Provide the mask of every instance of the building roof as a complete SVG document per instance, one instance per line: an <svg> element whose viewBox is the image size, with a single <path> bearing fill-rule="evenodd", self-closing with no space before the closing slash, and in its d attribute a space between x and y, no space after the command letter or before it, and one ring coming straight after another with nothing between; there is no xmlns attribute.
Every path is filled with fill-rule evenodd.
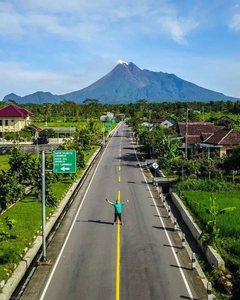
<svg viewBox="0 0 240 300"><path fill-rule="evenodd" d="M188 128L187 132L188 134L188 144L202 143L208 138L215 132L220 130L225 127L221 126L215 126L213 123L209 122L189 122L188 124L187 122ZM186 122L179 122L178 125L179 131L179 135L183 137L187 136L186 135Z"/></svg>
<svg viewBox="0 0 240 300"><path fill-rule="evenodd" d="M224 128L214 133L208 138L204 141L207 143L211 144L228 145L240 145L240 131L233 129L228 129Z"/></svg>
<svg viewBox="0 0 240 300"><path fill-rule="evenodd" d="M43 126L45 127L38 127L42 130L49 129L51 129L55 131L67 131L72 132L76 131L76 127L75 126L65 127L47 127Z"/></svg>
<svg viewBox="0 0 240 300"><path fill-rule="evenodd" d="M204 141L212 135L212 133L203 133L202 131L201 136L202 141Z"/></svg>
<svg viewBox="0 0 240 300"><path fill-rule="evenodd" d="M26 117L31 116L29 117L34 117L33 113L27 110L28 109L21 108L16 105L12 104L10 104L0 109L0 117Z"/></svg>
<svg viewBox="0 0 240 300"><path fill-rule="evenodd" d="M38 131L41 131L43 129L39 127L34 124L30 124L31 127Z"/></svg>
<svg viewBox="0 0 240 300"><path fill-rule="evenodd" d="M212 133L222 128L223 127L217 126L216 127L213 123L209 122L190 122L187 124L188 126L188 135L201 135L201 133ZM186 135L186 122L179 122L178 125L179 129L179 133L181 136L185 136Z"/></svg>

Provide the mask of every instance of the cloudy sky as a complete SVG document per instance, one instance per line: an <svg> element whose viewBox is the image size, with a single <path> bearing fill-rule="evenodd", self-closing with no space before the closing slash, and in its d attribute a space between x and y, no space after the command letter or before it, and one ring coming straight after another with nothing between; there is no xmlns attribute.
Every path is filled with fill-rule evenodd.
<svg viewBox="0 0 240 300"><path fill-rule="evenodd" d="M172 73L184 79L205 87L231 96L240 97L240 0L109 0L14 0L10 1L0 0L0 101L6 94L13 93L23 96L38 91L48 91L54 94L62 94L78 90L87 86L106 74L116 65L118 60L131 61L142 69Z"/></svg>

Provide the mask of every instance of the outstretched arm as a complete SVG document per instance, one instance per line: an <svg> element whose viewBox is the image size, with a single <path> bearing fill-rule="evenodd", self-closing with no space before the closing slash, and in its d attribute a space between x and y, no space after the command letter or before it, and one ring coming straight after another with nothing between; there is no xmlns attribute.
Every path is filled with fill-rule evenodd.
<svg viewBox="0 0 240 300"><path fill-rule="evenodd" d="M125 204L129 202L128 198L124 203Z"/></svg>
<svg viewBox="0 0 240 300"><path fill-rule="evenodd" d="M110 204L112 204L112 202L110 202L107 198L106 201Z"/></svg>

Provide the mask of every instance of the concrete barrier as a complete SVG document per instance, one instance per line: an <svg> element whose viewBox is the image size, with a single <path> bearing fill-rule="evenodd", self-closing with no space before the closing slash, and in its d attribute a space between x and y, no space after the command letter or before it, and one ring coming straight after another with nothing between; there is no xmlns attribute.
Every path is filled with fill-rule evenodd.
<svg viewBox="0 0 240 300"><path fill-rule="evenodd" d="M191 216L183 203L179 197L176 193L171 193L171 197L173 202L178 209L184 221L187 225L193 236L196 240L197 242L200 246L202 250L205 254L208 261L211 266L217 267L221 266L225 269L225 262L213 247L209 246L205 246L202 239L200 241L199 239L201 232L200 228L196 224Z"/></svg>

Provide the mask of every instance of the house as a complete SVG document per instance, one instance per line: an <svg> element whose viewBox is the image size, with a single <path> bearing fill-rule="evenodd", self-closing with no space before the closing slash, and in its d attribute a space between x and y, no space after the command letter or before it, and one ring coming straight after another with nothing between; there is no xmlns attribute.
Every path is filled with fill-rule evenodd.
<svg viewBox="0 0 240 300"><path fill-rule="evenodd" d="M174 118L170 117L168 117L165 121L161 122L160 125L165 127L175 129L177 124L177 122Z"/></svg>
<svg viewBox="0 0 240 300"><path fill-rule="evenodd" d="M35 118L34 117L33 113L23 108L18 107L17 105L11 104L0 109L0 135L1 137L3 132L15 132L19 131L25 127L30 125L31 121L31 118Z"/></svg>
<svg viewBox="0 0 240 300"><path fill-rule="evenodd" d="M100 117L100 121L106 122L104 121L110 121L114 118L114 114L110 112L106 112L105 114Z"/></svg>
<svg viewBox="0 0 240 300"><path fill-rule="evenodd" d="M224 155L229 155L232 151L232 147L240 145L240 131L233 129L229 129L223 126L216 126L212 123L208 122L191 122L187 123L183 122L178 122L178 135L180 139L184 142L182 146L185 149L187 141L187 148L190 152L192 157L194 150L202 150L202 152L207 151L209 157L210 157L210 153L217 149L220 151L220 158Z"/></svg>
<svg viewBox="0 0 240 300"><path fill-rule="evenodd" d="M223 126L215 126L213 123L209 122L178 122L177 127L178 136L182 141L183 143L181 148L186 149L186 142L188 151L186 152L189 152L189 148L190 148L191 156L193 155L193 151L197 149L197 150L202 149L203 153L205 149L208 151L208 155L210 155L211 148L214 149L219 149L223 146L222 145L218 145L212 144L206 145L205 142L213 133L220 130L224 128Z"/></svg>
<svg viewBox="0 0 240 300"><path fill-rule="evenodd" d="M206 144L215 145L219 145L223 146L220 149L220 157L224 156L222 155L227 155L231 154L232 150L233 147L236 146L240 145L240 131L233 129L224 128L220 130L215 132L205 139L204 143Z"/></svg>

